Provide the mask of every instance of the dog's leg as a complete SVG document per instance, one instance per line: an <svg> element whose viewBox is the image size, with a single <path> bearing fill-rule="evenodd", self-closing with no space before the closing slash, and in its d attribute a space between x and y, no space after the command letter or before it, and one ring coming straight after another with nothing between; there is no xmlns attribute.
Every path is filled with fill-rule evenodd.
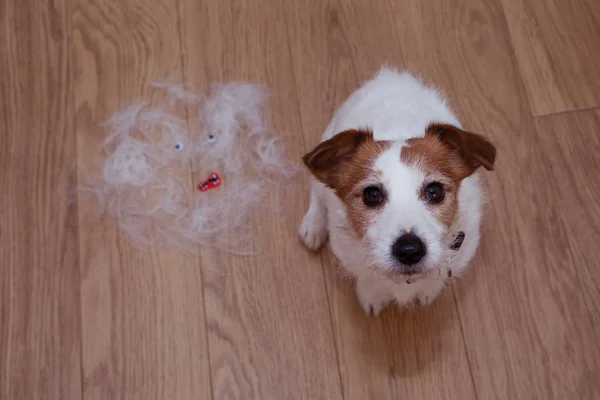
<svg viewBox="0 0 600 400"><path fill-rule="evenodd" d="M321 198L319 191L321 189L318 182L313 178L311 178L310 202L308 211L303 218L299 230L299 235L306 247L312 250L316 251L325 243L328 234L327 225L327 209Z"/></svg>
<svg viewBox="0 0 600 400"><path fill-rule="evenodd" d="M363 309L367 315L376 316L393 300L393 296L382 283L380 279L370 276L358 276L356 284L356 295Z"/></svg>
<svg viewBox="0 0 600 400"><path fill-rule="evenodd" d="M417 295L417 299L418 305L425 306L432 304L441 292L445 285L445 279L438 278L434 280L428 281L419 291Z"/></svg>

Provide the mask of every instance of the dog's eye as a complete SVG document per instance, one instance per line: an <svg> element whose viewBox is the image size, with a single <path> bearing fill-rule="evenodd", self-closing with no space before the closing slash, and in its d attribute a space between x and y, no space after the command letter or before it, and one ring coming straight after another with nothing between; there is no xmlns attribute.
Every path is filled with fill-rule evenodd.
<svg viewBox="0 0 600 400"><path fill-rule="evenodd" d="M425 190L424 196L427 201L431 203L439 203L444 200L445 194L444 188L442 184L438 182L433 182L428 184Z"/></svg>
<svg viewBox="0 0 600 400"><path fill-rule="evenodd" d="M371 186L364 189L363 194L363 201L367 206L371 207L375 207L383 202L383 194L381 190L377 187Z"/></svg>

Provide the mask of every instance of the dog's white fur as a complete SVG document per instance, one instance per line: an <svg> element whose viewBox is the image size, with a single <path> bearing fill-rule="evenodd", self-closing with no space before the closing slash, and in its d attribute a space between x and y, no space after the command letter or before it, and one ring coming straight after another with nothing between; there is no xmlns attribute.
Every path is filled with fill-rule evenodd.
<svg viewBox="0 0 600 400"><path fill-rule="evenodd" d="M449 109L441 94L409 74L383 67L374 77L353 93L339 109L323 134L324 141L345 130L367 127L373 131L375 140L389 140L394 142L391 148L383 152L375 162L375 169L381 173L389 198L382 213L370 223L365 238L358 238L349 225L344 205L333 190L311 177L310 206L300 225L299 234L307 247L316 250L323 245L329 235L331 248L345 270L356 279L356 294L366 314L377 315L393 300L400 306L408 306L417 301L423 305L430 304L439 295L450 275L457 276L463 272L474 255L480 239L480 221L484 193L478 172L462 180L459 191L457 216L449 228L443 227L431 214L416 193L424 178L417 168L403 164L398 154L407 139L423 136L428 125L433 122L446 123L461 127L456 117ZM423 261L424 271L419 277L393 274L393 263L390 259L390 248L401 233L410 230L416 232L427 245L427 255ZM464 242L458 251L448 248L460 230L465 233Z"/></svg>

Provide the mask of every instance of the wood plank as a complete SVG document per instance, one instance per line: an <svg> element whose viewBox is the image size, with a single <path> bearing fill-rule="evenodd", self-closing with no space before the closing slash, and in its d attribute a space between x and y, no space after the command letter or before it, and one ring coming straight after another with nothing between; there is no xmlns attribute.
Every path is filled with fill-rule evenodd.
<svg viewBox="0 0 600 400"><path fill-rule="evenodd" d="M600 106L600 81L597 77L600 66L600 3L596 0L581 0L577 1L557 0L552 1L538 0L502 0L508 25L533 114L540 115L585 108Z"/></svg>
<svg viewBox="0 0 600 400"><path fill-rule="evenodd" d="M0 399L81 399L79 279L76 222L76 210L68 205L69 186L74 183L70 173L76 154L71 101L72 77L69 61L70 49L70 26L67 3L63 0L43 1L27 0L18 2L10 0L0 3L0 62L2 66L0 73L0 220L0 324Z"/></svg>
<svg viewBox="0 0 600 400"><path fill-rule="evenodd" d="M600 195L600 177L597 172L600 168L600 134L600 109L561 115L541 117L536 119L537 133L536 137L551 186L555 194L557 211L556 216L561 222L560 227L564 228L561 238L560 252L554 252L558 263L568 263L573 265L582 287L582 293L591 317L595 335L595 342L588 343L585 336L581 338L584 354L577 354L574 362L591 361L586 357L591 357L597 364L593 364L598 371L600 332L597 328L600 324L600 277L597 270L600 265L600 251L597 245L600 241L600 206L597 199ZM596 383L590 380L589 384Z"/></svg>
<svg viewBox="0 0 600 400"><path fill-rule="evenodd" d="M336 107L365 79L369 78L384 62L403 67L412 65L417 72L430 76L437 76L442 82L453 77L452 72L435 66L442 62L442 57L437 57L435 51L449 47L448 52L456 50L457 42L443 40L445 31L436 29L436 21L429 17L425 7L418 2L403 2L401 10L395 10L388 1L377 1L366 4L329 1L297 5L286 15L290 34L302 124L308 147L316 146ZM455 303L450 291L431 308L402 314L391 308L378 319L367 318L357 302L352 285L340 277L331 254L326 251L323 259L326 270L345 398L424 398L476 398ZM448 8L440 1L435 7L446 12ZM400 26L405 26L407 31L397 32ZM456 28L448 24L443 27L447 30ZM422 31L430 33L429 37L423 38ZM434 67L422 68L431 63Z"/></svg>
<svg viewBox="0 0 600 400"><path fill-rule="evenodd" d="M306 182L304 178L278 189L284 212L259 212L250 216L254 232L254 245L259 251L258 255L244 258L206 250L202 255L205 277L205 288L214 398L265 399L340 399L341 395L338 369L322 268L318 258L301 251L297 235L297 226L306 205L303 187ZM182 0L181 14L184 25L186 78L198 88L206 89L211 81L245 80L268 85L273 90L270 111L273 126L284 138L288 155L299 161L304 144L297 115L297 101L285 21L281 13L290 3L249 0L212 1ZM277 209L274 197L269 195L266 201L266 209Z"/></svg>
<svg viewBox="0 0 600 400"><path fill-rule="evenodd" d="M85 399L210 399L211 395L202 293L201 269L196 258L183 256L177 252L158 247L147 251L136 250L110 217L97 218L98 204L87 197L79 195L79 214L82 288L81 294L82 310L84 395ZM89 167L90 161L99 155L100 144L106 134L100 124L130 102L140 100L161 101L163 96L147 87L152 81L169 78L181 79L181 51L176 0L114 1L95 2L73 0L74 49L76 125L80 167ZM181 170L182 177L188 175L191 183L189 171Z"/></svg>

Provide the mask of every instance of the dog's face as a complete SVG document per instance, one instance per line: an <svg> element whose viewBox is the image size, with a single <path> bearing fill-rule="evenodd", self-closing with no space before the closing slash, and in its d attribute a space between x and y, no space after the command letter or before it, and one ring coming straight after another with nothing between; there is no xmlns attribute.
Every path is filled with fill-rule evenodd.
<svg viewBox="0 0 600 400"><path fill-rule="evenodd" d="M493 168L496 150L492 144L482 137L447 124L432 124L427 128L424 137L411 139L405 142L375 141L371 132L364 130L353 130L345 131L322 143L304 157L304 162L315 177L333 190L345 205L349 224L354 232L367 247L366 261L386 273L409 275L422 273L437 267L449 246L455 232L449 232L458 210L458 191L462 180L472 174L481 166L489 170Z"/></svg>

